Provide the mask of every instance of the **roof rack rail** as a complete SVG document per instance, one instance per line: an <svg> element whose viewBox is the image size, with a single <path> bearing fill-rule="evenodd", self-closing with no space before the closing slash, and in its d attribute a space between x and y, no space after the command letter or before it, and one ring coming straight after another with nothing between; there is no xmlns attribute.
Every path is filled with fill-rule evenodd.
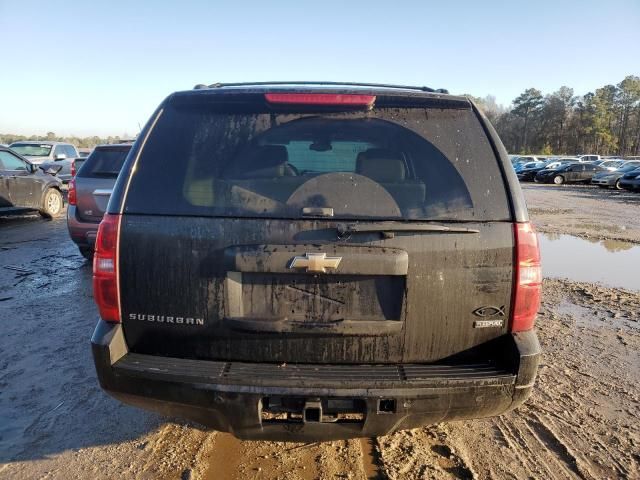
<svg viewBox="0 0 640 480"><path fill-rule="evenodd" d="M447 94L450 92L446 89L436 89L424 86L412 86L391 84L369 83L347 82L321 81L262 81L260 82L221 83L215 83L208 86L201 84L196 85L193 89L232 87L248 86L291 85L320 85L343 86L379 87L386 88L394 88L416 90L425 92Z"/></svg>

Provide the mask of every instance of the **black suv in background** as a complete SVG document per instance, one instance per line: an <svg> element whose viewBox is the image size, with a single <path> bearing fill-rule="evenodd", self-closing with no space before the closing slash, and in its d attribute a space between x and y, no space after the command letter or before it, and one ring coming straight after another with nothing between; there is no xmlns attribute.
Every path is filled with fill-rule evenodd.
<svg viewBox="0 0 640 480"><path fill-rule="evenodd" d="M60 215L64 208L64 200L62 192L62 181L56 175L62 167L55 165L36 165L7 147L0 147L0 215L20 214L38 211L43 217L52 218Z"/></svg>
<svg viewBox="0 0 640 480"><path fill-rule="evenodd" d="M599 173L607 171L605 168L589 163L573 163L554 169L544 169L539 171L535 176L535 181L539 183L552 183L559 185L566 183L590 183L592 178Z"/></svg>
<svg viewBox="0 0 640 480"><path fill-rule="evenodd" d="M97 146L82 164L74 178L69 182L68 195L67 226L72 240L77 244L81 254L88 259L93 258L93 252L98 226L105 212L112 190L126 157L131 149L131 144L109 144Z"/></svg>
<svg viewBox="0 0 640 480"><path fill-rule="evenodd" d="M169 95L150 119L125 162L97 235L94 263L94 293L101 317L91 340L100 386L122 401L169 415L182 416L242 438L306 441L372 436L442 421L498 415L524 402L533 387L540 351L534 325L541 294L541 273L537 239L529 220L521 191L506 152L492 127L469 99L426 88L344 84L266 84L215 85Z"/></svg>

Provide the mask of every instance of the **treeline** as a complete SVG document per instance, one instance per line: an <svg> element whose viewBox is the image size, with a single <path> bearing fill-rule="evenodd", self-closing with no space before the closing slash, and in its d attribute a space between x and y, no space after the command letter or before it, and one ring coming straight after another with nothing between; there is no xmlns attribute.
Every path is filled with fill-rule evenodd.
<svg viewBox="0 0 640 480"><path fill-rule="evenodd" d="M53 132L49 132L45 135L33 135L29 136L12 134L4 134L0 133L0 144L10 144L17 141L58 141L72 144L80 148L92 148L98 144L117 143L121 141L131 139L127 136L109 136L105 138L97 136L86 137L68 136L58 136Z"/></svg>
<svg viewBox="0 0 640 480"><path fill-rule="evenodd" d="M510 153L566 154L636 155L640 155L640 76L628 76L616 85L607 85L583 96L575 96L573 89L563 86L557 91L546 95L534 88L527 89L513 101L510 110L498 104L491 95L483 99L474 98L493 124Z"/></svg>
<svg viewBox="0 0 640 480"><path fill-rule="evenodd" d="M494 97L474 98L496 128L508 151L512 153L573 154L588 153L606 155L640 155L640 76L628 76L616 85L607 85L583 96L576 96L571 88L563 86L557 91L546 95L534 88L527 89L513 101L510 109L497 104ZM99 137L60 137L49 131L45 136L26 136L0 133L0 143L8 144L20 140L44 140L69 142L79 147L91 147L103 143L115 143L123 139L119 136Z"/></svg>

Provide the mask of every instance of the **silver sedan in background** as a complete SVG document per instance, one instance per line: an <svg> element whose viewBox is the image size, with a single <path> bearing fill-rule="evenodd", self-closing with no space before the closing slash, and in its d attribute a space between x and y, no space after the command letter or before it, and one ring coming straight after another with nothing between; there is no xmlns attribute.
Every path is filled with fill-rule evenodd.
<svg viewBox="0 0 640 480"><path fill-rule="evenodd" d="M623 165L616 170L612 171L606 171L598 173L592 178L591 183L602 188L615 188L621 190L620 179L626 174L636 169L640 168L640 161L634 161L626 161Z"/></svg>

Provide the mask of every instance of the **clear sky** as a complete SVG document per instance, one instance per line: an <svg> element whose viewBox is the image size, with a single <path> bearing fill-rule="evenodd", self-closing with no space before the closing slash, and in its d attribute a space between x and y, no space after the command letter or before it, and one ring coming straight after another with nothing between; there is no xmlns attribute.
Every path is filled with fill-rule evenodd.
<svg viewBox="0 0 640 480"><path fill-rule="evenodd" d="M105 135L135 134L163 98L172 91L192 88L197 83L267 80L329 80L398 83L448 88L452 93L492 94L506 106L527 87L537 87L547 94L566 84L580 95L606 84L617 83L630 74L640 75L640 0L466 1L295 1L109 1L60 1L0 0L0 39L2 63L0 70L0 133Z"/></svg>

